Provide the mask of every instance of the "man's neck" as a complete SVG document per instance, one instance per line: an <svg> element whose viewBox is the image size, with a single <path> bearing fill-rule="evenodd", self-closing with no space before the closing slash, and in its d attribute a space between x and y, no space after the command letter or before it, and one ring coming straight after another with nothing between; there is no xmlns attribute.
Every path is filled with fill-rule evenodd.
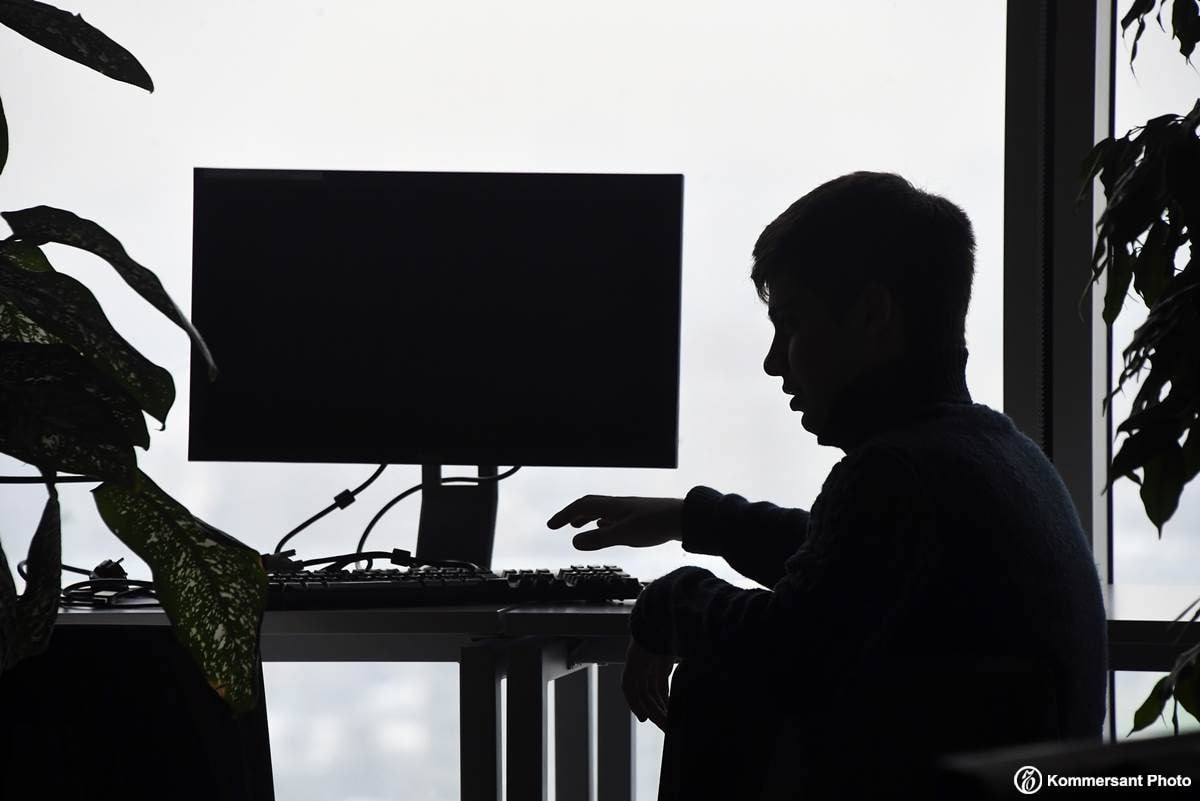
<svg viewBox="0 0 1200 801"><path fill-rule="evenodd" d="M940 403L971 404L972 400L966 385L965 370L968 355L967 346L960 344L936 350L918 350L872 367L848 383L831 406L828 421L818 436L819 444L841 448L848 452L869 438L913 419Z"/></svg>

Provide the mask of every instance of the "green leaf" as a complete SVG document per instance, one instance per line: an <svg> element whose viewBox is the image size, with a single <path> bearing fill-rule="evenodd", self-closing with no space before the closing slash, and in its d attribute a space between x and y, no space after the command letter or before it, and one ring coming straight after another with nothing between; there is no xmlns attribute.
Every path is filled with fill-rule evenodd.
<svg viewBox="0 0 1200 801"><path fill-rule="evenodd" d="M81 15L69 13L47 4L33 0L4 0L0 5L0 23L53 52L90 68L108 77L153 91L153 82L145 69L129 51L83 20Z"/></svg>
<svg viewBox="0 0 1200 801"><path fill-rule="evenodd" d="M42 654L48 645L58 613L61 587L61 518L57 491L51 482L48 486L50 496L46 502L40 522L29 547L27 562L28 580L24 591L19 598L15 597L15 587L6 559L0 550L0 558L3 562L0 595L0 624L3 640L0 644L0 661L5 672L21 661Z"/></svg>
<svg viewBox="0 0 1200 801"><path fill-rule="evenodd" d="M0 258L15 267L29 271L38 272L47 272L53 269L45 255L39 247L19 240L11 239L0 242Z"/></svg>
<svg viewBox="0 0 1200 801"><path fill-rule="evenodd" d="M81 218L71 212L45 206L39 206L23 210L0 214L10 226L15 236L34 245L52 242L68 245L88 251L109 262L129 286L188 334L206 363L210 380L215 378L217 369L210 352L202 337L170 297L155 274L130 258L119 241L95 222Z"/></svg>
<svg viewBox="0 0 1200 801"><path fill-rule="evenodd" d="M7 159L9 147L7 126L2 101L0 101L0 172L3 172Z"/></svg>
<svg viewBox="0 0 1200 801"><path fill-rule="evenodd" d="M115 480L132 480L136 464L133 446L149 447L149 437L140 407L118 386L68 346L15 343L1 343L0 348L0 394L5 400L5 414L0 417L0 450L45 470L72 472Z"/></svg>
<svg viewBox="0 0 1200 801"><path fill-rule="evenodd" d="M1177 509L1184 482L1183 477L1185 469L1182 449L1176 441L1164 444L1144 466L1144 479L1139 493L1144 505L1147 516L1156 527L1160 540L1162 535L1162 527Z"/></svg>
<svg viewBox="0 0 1200 801"><path fill-rule="evenodd" d="M1190 481L1200 475L1200 417L1193 422L1183 447L1184 467L1186 480Z"/></svg>
<svg viewBox="0 0 1200 801"><path fill-rule="evenodd" d="M1110 261L1107 287L1105 294L1102 316L1107 325L1112 325L1122 309L1133 274L1133 260L1123 247L1116 248Z"/></svg>
<svg viewBox="0 0 1200 801"><path fill-rule="evenodd" d="M1134 726L1127 735L1128 736L1153 724L1161 715L1166 702L1171 695L1170 676L1164 676L1156 684L1149 695L1134 714Z"/></svg>
<svg viewBox="0 0 1200 801"><path fill-rule="evenodd" d="M1124 17L1120 20L1120 26L1123 33L1133 21L1144 16L1154 10L1155 0L1135 0L1131 7Z"/></svg>
<svg viewBox="0 0 1200 801"><path fill-rule="evenodd" d="M1121 21L1122 35L1136 17L1138 25L1133 41L1130 59L1131 68L1137 54L1138 42L1144 32L1145 26L1144 15L1153 10L1155 0L1135 0L1133 5Z"/></svg>
<svg viewBox="0 0 1200 801"><path fill-rule="evenodd" d="M174 383L169 373L144 357L113 329L96 299L85 286L71 277L55 271L40 273L17 269L0 259L0 299L7 300L25 316L54 336L73 347L119 384L156 420L163 423L175 397Z"/></svg>
<svg viewBox="0 0 1200 801"><path fill-rule="evenodd" d="M1174 250L1167 254L1167 248L1171 235L1171 229L1167 220L1160 218L1152 224L1146 236L1145 243L1138 253L1133 265L1134 281L1134 288L1144 299L1148 309L1153 306L1166 288L1174 274Z"/></svg>
<svg viewBox="0 0 1200 801"><path fill-rule="evenodd" d="M18 342L40 344L58 344L62 342L21 312L19 308L0 294L0 342Z"/></svg>
<svg viewBox="0 0 1200 801"><path fill-rule="evenodd" d="M259 637L267 580L258 553L198 519L139 471L136 483L129 487L107 481L92 492L102 519L115 534L150 566L159 598L179 637L216 691L238 715L252 708L257 701L256 678L259 667Z"/></svg>
<svg viewBox="0 0 1200 801"><path fill-rule="evenodd" d="M1200 36L1200 10L1198 10L1196 0L1174 0L1172 7L1172 20L1173 36L1180 42L1180 52L1190 62L1190 56L1194 49Z"/></svg>
<svg viewBox="0 0 1200 801"><path fill-rule="evenodd" d="M40 522L29 547L27 562L27 580L25 590L18 599L13 631L15 637L9 642L13 645L5 655L5 670L20 661L43 653L48 645L59 610L61 586L61 517L57 490L51 482L48 486L49 494Z"/></svg>
<svg viewBox="0 0 1200 801"><path fill-rule="evenodd" d="M1141 483L1132 471L1145 465L1171 441L1165 427L1156 427L1141 430L1128 437L1123 443L1113 459L1109 469L1109 479L1105 488L1106 492L1115 479L1123 476Z"/></svg>
<svg viewBox="0 0 1200 801"><path fill-rule="evenodd" d="M1200 668L1194 655L1192 660L1181 669L1174 687L1174 696L1189 714L1200 721Z"/></svg>

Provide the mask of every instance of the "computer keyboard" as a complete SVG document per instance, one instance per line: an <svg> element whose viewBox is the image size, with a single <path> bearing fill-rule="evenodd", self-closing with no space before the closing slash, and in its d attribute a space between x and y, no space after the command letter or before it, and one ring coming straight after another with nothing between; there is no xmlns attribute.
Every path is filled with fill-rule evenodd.
<svg viewBox="0 0 1200 801"><path fill-rule="evenodd" d="M644 585L614 565L577 565L555 571L546 569L506 570L498 573L485 569L442 567L324 572L308 571L269 574L266 609L307 609L383 608L440 605L494 604L515 604L533 602L594 602L635 599Z"/></svg>

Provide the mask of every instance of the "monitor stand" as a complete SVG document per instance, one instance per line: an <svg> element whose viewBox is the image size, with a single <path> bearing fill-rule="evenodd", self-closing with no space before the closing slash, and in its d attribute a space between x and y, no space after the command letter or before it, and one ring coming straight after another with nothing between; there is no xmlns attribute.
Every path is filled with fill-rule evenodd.
<svg viewBox="0 0 1200 801"><path fill-rule="evenodd" d="M484 568L491 567L498 497L497 480L475 483L441 484L441 465L422 465L422 499L415 557L419 560L432 561L449 559L467 561ZM497 476L497 465L479 465L477 474L483 478Z"/></svg>

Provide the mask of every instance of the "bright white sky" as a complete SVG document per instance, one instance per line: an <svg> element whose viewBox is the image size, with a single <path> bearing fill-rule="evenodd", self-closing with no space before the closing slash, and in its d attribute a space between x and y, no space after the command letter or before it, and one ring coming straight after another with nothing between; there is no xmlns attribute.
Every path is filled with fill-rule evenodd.
<svg viewBox="0 0 1200 801"><path fill-rule="evenodd" d="M685 563L701 565L742 586L751 585L717 559L686 554L677 547L582 554L543 524L554 511L584 493L680 497L696 484L807 509L841 451L818 447L761 366L772 331L748 278L751 245L763 227L798 196L827 179L857 169L893 170L963 206L977 226L978 264L967 330L969 387L975 400L1002 411L1002 237L1005 2L983 2L613 2L585 5L529 0L500 4L461 0L427 3L216 0L209 2L62 2L131 50L154 77L154 94L118 84L0 30L0 87L10 127L10 161L0 180L0 209L55 205L95 220L118 236L135 259L156 271L181 307L190 308L191 178L193 166L411 170L678 172L686 175L680 455L679 470L525 468L501 485L495 564L500 568L613 562L646 581ZM281 799L454 798L457 794L457 707L453 666L268 665L267 675L277 793ZM368 466L187 463L188 344L185 335L144 305L101 261L51 246L54 265L91 285L119 331L176 377L179 401L139 462L157 482L201 517L260 549L371 472ZM350 509L329 517L294 541L303 557L348 551L379 504L420 478L416 466L394 467ZM122 555L135 577L147 571L102 525L84 487L64 488L64 559L83 568ZM37 489L0 488L4 545L14 563L23 553L44 500ZM374 534L379 547L413 547L419 504L415 497L399 505ZM654 798L661 738L650 725L639 727L639 797ZM1143 51L1145 84L1159 77L1150 68L1157 31L1148 31ZM1167 80L1194 77L1167 55ZM1138 523L1141 503L1136 506L1117 520ZM3 473L23 466L0 457Z"/></svg>

